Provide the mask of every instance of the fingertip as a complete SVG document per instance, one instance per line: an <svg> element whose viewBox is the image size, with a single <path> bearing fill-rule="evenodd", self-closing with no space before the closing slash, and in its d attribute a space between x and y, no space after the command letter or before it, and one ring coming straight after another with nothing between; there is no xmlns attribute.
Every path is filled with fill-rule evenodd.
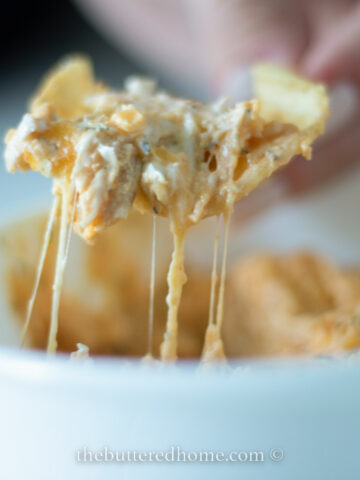
<svg viewBox="0 0 360 480"><path fill-rule="evenodd" d="M289 67L295 64L293 54L285 49L278 48L266 49L263 46L262 49L254 50L253 48L249 62L231 66L224 68L215 76L215 80L213 84L216 95L225 95L230 97L237 101L242 101L251 99L253 94L251 70L253 64L260 62L270 62L277 65Z"/></svg>
<svg viewBox="0 0 360 480"><path fill-rule="evenodd" d="M305 58L300 66L300 69L305 76L311 80L316 81L323 82L329 84L334 82L334 70L332 65L325 61L318 55L312 55L311 57Z"/></svg>

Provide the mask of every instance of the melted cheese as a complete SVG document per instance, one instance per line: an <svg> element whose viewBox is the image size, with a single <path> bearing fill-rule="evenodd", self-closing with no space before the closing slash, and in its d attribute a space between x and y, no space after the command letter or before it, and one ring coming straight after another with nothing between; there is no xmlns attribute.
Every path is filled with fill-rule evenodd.
<svg viewBox="0 0 360 480"><path fill-rule="evenodd" d="M227 254L228 249L229 229L231 213L229 211L224 214L224 221L225 225L224 232L224 242L223 251L221 272L216 313L216 321L213 320L213 314L210 309L209 321L205 337L202 355L202 362L216 361L225 361L225 356L221 332L221 327L223 322L224 310L225 287ZM214 254L212 278L211 291L211 304L214 303L213 296L214 296L215 284L217 278L216 271L216 261L218 245L218 236L216 232L216 237L214 247ZM214 308L212 304L211 306L212 310Z"/></svg>
<svg viewBox="0 0 360 480"><path fill-rule="evenodd" d="M151 261L150 278L149 301L148 329L148 344L147 355L151 357L152 355L153 326L154 324L154 306L155 286L156 252L156 214L153 215L152 234Z"/></svg>
<svg viewBox="0 0 360 480"><path fill-rule="evenodd" d="M77 350L73 352L72 352L70 356L72 360L88 360L90 359L89 352L89 348L88 346L81 343L77 343Z"/></svg>
<svg viewBox="0 0 360 480"><path fill-rule="evenodd" d="M184 269L184 250L186 234L186 230L181 232L173 232L174 245L174 249L167 279L169 291L166 300L168 307L168 312L166 330L163 343L161 345L160 351L162 360L167 361L175 361L177 358L177 347L178 325L177 317L182 293L182 288L186 281L186 275Z"/></svg>
<svg viewBox="0 0 360 480"><path fill-rule="evenodd" d="M21 340L20 345L23 346L25 342L26 337L29 326L36 297L43 269L50 241L56 215L59 205L59 197L55 195L46 228L44 236L39 260L37 268L35 281L32 293L28 303L27 312L26 317L21 336Z"/></svg>
<svg viewBox="0 0 360 480"><path fill-rule="evenodd" d="M208 327L214 323L215 305L216 287L218 279L217 270L218 249L219 245L219 218L217 216L215 237L213 251L213 260L212 265L211 282L210 299L209 312Z"/></svg>
<svg viewBox="0 0 360 480"><path fill-rule="evenodd" d="M229 233L230 220L231 214L230 212L226 212L224 216L225 227L224 242L222 263L220 283L219 293L218 300L216 315L216 326L220 329L223 321L224 307L225 284L226 276L226 267L228 247Z"/></svg>
<svg viewBox="0 0 360 480"><path fill-rule="evenodd" d="M25 115L17 130L11 130L6 137L5 163L9 171L33 169L53 178L55 188L62 197L61 220L53 292L48 351L55 352L60 295L70 240L71 225L84 239L89 240L120 218L126 218L131 208L168 216L174 240L174 249L168 273L168 315L165 335L161 348L161 359L173 362L177 357L178 311L186 276L184 270L184 245L188 229L207 216L225 214L224 248L215 323L213 319L216 275L213 271L208 329L204 349L204 357L224 358L220 332L223 319L229 215L235 201L246 195L273 172L298 154L311 155L310 144L322 132L327 112L327 99L323 86L314 85L283 70L265 66L255 69L259 99L231 106L226 101L208 105L173 97L163 92L155 92L154 83L131 79L124 91L116 92L94 82L90 65L85 59L75 58L66 61L52 72L33 101L31 112ZM153 240L149 314L149 343L152 335L155 258L155 240ZM299 103L294 101L300 94L305 98L304 108L294 109ZM278 110L271 91L274 86L277 90ZM30 314L36 293L36 289L29 308ZM215 242L214 259L218 248ZM71 221L68 226L69 208Z"/></svg>
<svg viewBox="0 0 360 480"><path fill-rule="evenodd" d="M59 233L58 248L56 261L54 281L53 286L52 303L49 332L47 349L48 353L55 353L57 346L56 338L58 327L58 315L61 292L66 262L66 250L68 231L67 213L68 211L68 198L65 191L61 196L61 216Z"/></svg>

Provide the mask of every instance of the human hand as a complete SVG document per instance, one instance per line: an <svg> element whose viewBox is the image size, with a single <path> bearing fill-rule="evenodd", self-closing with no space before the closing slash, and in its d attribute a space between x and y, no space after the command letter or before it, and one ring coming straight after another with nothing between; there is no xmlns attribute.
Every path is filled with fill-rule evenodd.
<svg viewBox="0 0 360 480"><path fill-rule="evenodd" d="M314 161L309 163L297 158L253 193L247 202L242 202L239 208L245 215L255 212L287 195L306 191L338 175L340 171L360 159L360 2L352 0L261 0L254 1L240 0L197 0L190 5L193 11L192 21L197 34L197 41L211 85L211 90L217 94L228 93L233 95L247 93L247 66L257 61L268 60L288 65L315 80L324 82L329 86L332 112L325 136L319 140L314 149Z"/></svg>

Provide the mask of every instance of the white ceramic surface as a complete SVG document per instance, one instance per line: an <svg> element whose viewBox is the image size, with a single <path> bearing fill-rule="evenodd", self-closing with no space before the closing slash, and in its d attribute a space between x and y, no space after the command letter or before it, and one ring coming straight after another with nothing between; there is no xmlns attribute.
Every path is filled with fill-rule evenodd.
<svg viewBox="0 0 360 480"><path fill-rule="evenodd" d="M2 349L0 356L0 421L1 425L0 444L3 479L77 479L81 480L104 479L234 479L333 480L357 478L360 464L358 434L360 426L359 405L360 392L359 361L346 360L336 363L326 360L315 363L288 362L251 364L242 372L194 371L192 366L156 369L116 360L98 361L94 364L73 364L66 358L49 361L40 355ZM113 463L76 463L77 449L102 450L106 445L110 450L168 451L172 445L186 451L264 451L264 461L257 463L139 463L135 464ZM270 454L283 450L283 461L271 461Z"/></svg>

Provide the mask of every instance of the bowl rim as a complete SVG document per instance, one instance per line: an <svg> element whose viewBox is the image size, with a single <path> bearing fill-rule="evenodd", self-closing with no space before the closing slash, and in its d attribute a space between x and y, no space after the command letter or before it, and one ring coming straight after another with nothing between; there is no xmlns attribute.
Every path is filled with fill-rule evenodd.
<svg viewBox="0 0 360 480"><path fill-rule="evenodd" d="M59 353L50 358L45 352L11 347L0 347L0 385L20 385L29 388L58 388L77 391L96 391L107 392L142 391L153 392L157 395L173 393L190 396L212 395L219 392L223 395L238 394L244 390L262 395L269 394L278 396L287 391L295 392L308 387L310 381L315 390L332 388L341 389L341 385L360 385L360 356L356 354L344 354L339 357L320 356L315 358L295 357L244 359L230 361L226 367L209 365L199 368L199 362L192 360L180 360L176 364L144 363L140 359L121 357L100 357L70 361L69 354Z"/></svg>

